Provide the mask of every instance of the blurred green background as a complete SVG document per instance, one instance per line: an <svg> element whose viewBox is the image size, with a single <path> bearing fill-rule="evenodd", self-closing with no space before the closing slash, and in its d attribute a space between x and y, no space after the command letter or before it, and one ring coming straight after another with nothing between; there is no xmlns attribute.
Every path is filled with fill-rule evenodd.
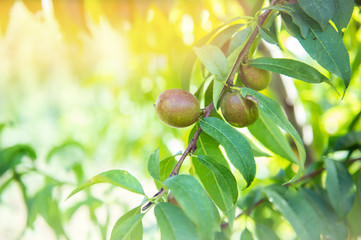
<svg viewBox="0 0 361 240"><path fill-rule="evenodd" d="M234 17L253 14L263 1L179 0L164 1L130 0L78 0L28 0L20 1L0 0L0 121L1 125L0 148L5 148L18 144L29 144L36 153L36 159L23 158L17 169L26 188L27 201L24 200L19 182L9 181L15 174L9 171L0 176L0 239L65 239L99 239L109 235L109 231L119 216L142 201L140 197L122 190L115 190L107 186L97 186L66 201L66 197L74 187L101 172L111 169L125 169L141 180L147 195L153 195L157 190L146 171L147 161L151 153L159 146L161 159L167 157L184 149L190 129L172 129L162 124L156 117L153 104L160 93L168 88L181 88L180 77L184 60L194 43L220 24ZM344 34L344 41L349 51L353 74L351 84L343 100L327 84L313 85L290 79L274 79L270 90L264 93L294 107L297 125L314 159L318 158L327 147L329 137L347 133L349 124L361 108L361 75L360 71L361 51L360 9L356 7L352 20ZM316 63L299 48L298 42L281 29L280 39L285 50L284 56L297 58L310 64ZM259 169L258 178L262 180L278 170L282 163L271 158L257 160L264 165ZM159 239L158 233L154 218L148 214L144 222L145 239ZM195 92L202 79L201 74L195 74L191 82L191 92ZM343 92L341 80L331 77L339 92ZM287 95L274 91L279 84L284 84ZM283 54L270 46L271 55ZM268 168L269 173L262 175L261 168ZM353 128L361 130L360 123Z"/></svg>

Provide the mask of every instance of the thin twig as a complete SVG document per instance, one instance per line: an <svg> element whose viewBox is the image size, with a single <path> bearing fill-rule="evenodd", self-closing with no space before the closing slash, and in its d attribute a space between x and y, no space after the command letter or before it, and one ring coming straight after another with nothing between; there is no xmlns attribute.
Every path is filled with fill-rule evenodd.
<svg viewBox="0 0 361 240"><path fill-rule="evenodd" d="M303 176L297 180L293 182L286 183L284 186L288 187L292 185L296 184L310 178L312 178L318 175L324 171L325 170L324 166L323 168L321 168L315 171L310 173Z"/></svg>
<svg viewBox="0 0 361 240"><path fill-rule="evenodd" d="M242 50L239 55L226 81L226 85L232 85L233 85L233 81L234 77L240 66L244 58L246 57L253 42L256 38L258 34L258 28L255 28L252 33L250 37ZM202 131L199 126L192 139L183 153L181 157L172 171L168 178L178 174L181 166L188 155L196 150L196 143ZM262 26L272 10L267 10L259 16L259 21L257 25ZM214 104L212 101L203 111L203 117L205 118L209 116L212 112L214 108ZM152 197L155 198L155 197L160 198L164 193L164 189L163 187ZM144 211L148 209L154 202L149 202L141 209ZM271 7L276 4L280 0L273 0L270 4ZM220 96L221 96L224 91L228 86L225 86L222 90Z"/></svg>

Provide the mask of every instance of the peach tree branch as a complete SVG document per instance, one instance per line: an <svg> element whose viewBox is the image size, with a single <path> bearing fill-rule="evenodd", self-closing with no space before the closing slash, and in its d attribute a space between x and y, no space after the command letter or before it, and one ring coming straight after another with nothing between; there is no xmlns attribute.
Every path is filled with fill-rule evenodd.
<svg viewBox="0 0 361 240"><path fill-rule="evenodd" d="M251 45L258 35L259 32L257 26L253 31L250 37L244 47L241 51L226 81L226 86L224 86L220 95L221 96L224 91L228 86L232 86L233 84L234 77L244 59L245 59L249 52ZM172 171L168 178L178 174L182 165L184 161L187 156L195 151L197 147L196 144L199 137L202 131L200 127L198 127L192 138L190 142ZM268 17L272 10L267 10L258 17L258 26L262 26ZM207 117L211 114L214 109L214 103L212 102L203 109L203 118ZM159 198L163 195L165 191L163 187L152 197L155 198ZM144 211L148 209L149 207L153 205L153 202L149 202L141 209ZM276 4L281 0L274 0L270 3L270 7Z"/></svg>

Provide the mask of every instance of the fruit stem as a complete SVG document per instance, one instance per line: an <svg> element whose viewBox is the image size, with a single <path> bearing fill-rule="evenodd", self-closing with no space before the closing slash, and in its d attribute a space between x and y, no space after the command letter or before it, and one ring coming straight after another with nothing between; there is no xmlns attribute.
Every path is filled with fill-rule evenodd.
<svg viewBox="0 0 361 240"><path fill-rule="evenodd" d="M240 53L227 79L226 84L223 88L221 92L220 97L228 86L233 86L233 81L234 77L245 57L247 57L250 48L253 42L257 37L259 32L257 26L253 31L251 35L246 44ZM195 151L197 147L196 143L202 131L200 127L198 127L190 142L172 171L168 178L179 174L180 168L184 161L187 156ZM258 26L262 26L271 12L273 10L269 9L262 14L258 17ZM212 102L203 109L203 119L207 117L211 114L214 109L214 103ZM157 197L158 198L162 197L165 191L163 187L153 196L153 198ZM144 207L143 205L142 211L146 210L153 205L153 202L148 202ZM276 4L281 0L272 0L270 7Z"/></svg>

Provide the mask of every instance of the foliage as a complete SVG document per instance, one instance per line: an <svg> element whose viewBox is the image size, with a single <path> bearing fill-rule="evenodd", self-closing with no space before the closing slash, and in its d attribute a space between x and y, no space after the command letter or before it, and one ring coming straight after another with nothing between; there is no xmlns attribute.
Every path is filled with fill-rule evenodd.
<svg viewBox="0 0 361 240"><path fill-rule="evenodd" d="M361 220L361 114L360 77L361 48L357 41L360 36L361 9L351 0L307 1L260 1L255 1L253 17L236 17L220 25L196 42L188 55L180 55L186 60L181 71L178 65L180 56L173 53L173 46L169 46L169 70L159 69L152 73L145 68L126 76L130 81L123 84L131 86L125 92L120 86L111 88L121 111L130 111L130 122L125 122L106 106L101 108L101 114L110 112L110 117L105 117L90 135L79 134L75 126L71 127L76 133L69 133L62 142L42 153L37 144L20 144L8 142L0 148L0 197L4 197L12 185L19 187L27 212L26 226L20 236L25 236L27 229L35 229L38 217L43 218L58 239L71 239L66 226L85 205L90 220L97 228L102 239L142 239L147 233L155 237L159 228L161 239L265 239L358 239L361 235L358 224ZM185 90L192 91L201 104L202 113L191 131L164 128L154 117L154 109L145 107L139 111L131 109L154 100L156 89L160 91L174 86L166 81L152 89L132 85L143 73L163 79L175 77ZM234 128L222 118L219 103L225 91L230 89L239 91L242 96L254 99L258 104L260 115L257 121L245 129ZM261 92L239 85L243 76L238 72L242 64L273 72L271 85ZM139 53L139 63L152 64L148 52L152 44L145 48L139 45L138 32L131 28L132 48ZM104 142L111 142L107 151L114 152L101 155L102 160L95 163L94 177L90 178L84 159L98 156ZM130 201L123 214L115 216L108 206L117 204L121 206L127 199L126 191L136 193L138 202ZM85 24L84 12L80 11L66 20L58 17L58 22L79 20L71 27L94 31ZM84 88L89 85L97 89L99 78L106 79L106 75L101 72L92 74L80 73L85 79ZM156 10L171 17L169 8L160 10L162 4L151 6L133 4L120 7L136 7L140 13L143 9L151 9L149 20ZM147 170L158 192L150 196L149 184L140 172ZM142 34L152 34L152 29L143 29L144 25L136 21L137 16L129 16L134 28L139 27ZM93 185L100 183L112 187L101 194L96 194ZM5 140L12 126L8 123L0 125L0 132ZM303 55L288 46L289 39L297 40ZM149 159L146 164L144 159L134 163L127 162L120 167L119 158ZM185 150L174 148L176 138L188 143ZM173 36L163 39L156 38L156 48L172 41ZM115 200L105 201L108 195L118 191L123 194ZM40 178L42 184L34 189L30 187L33 177ZM68 42L76 41L70 33L78 30L63 30ZM111 158L112 165L106 165L107 170L101 171L104 157ZM145 226L145 218L153 216L153 227ZM94 19L96 8L88 2L89 12ZM297 108L304 111L304 122L295 120L300 117ZM60 8L60 2L54 1L55 15ZM55 173L43 170L53 165L56 169ZM66 197L69 207L63 209L62 202ZM104 118L94 110L93 116L97 119ZM103 207L107 208L101 217L98 212ZM66 170L66 178L56 173ZM183 40L187 42L188 34L185 29ZM283 57L275 57L271 53L277 52ZM100 140L92 140L92 136L99 136ZM70 203L82 193L82 198ZM172 195L177 204L169 200ZM138 115L143 110L147 116ZM140 82L146 85L149 79ZM314 138L306 141L310 134ZM69 193L69 186L75 188ZM124 124L121 129L116 124Z"/></svg>

